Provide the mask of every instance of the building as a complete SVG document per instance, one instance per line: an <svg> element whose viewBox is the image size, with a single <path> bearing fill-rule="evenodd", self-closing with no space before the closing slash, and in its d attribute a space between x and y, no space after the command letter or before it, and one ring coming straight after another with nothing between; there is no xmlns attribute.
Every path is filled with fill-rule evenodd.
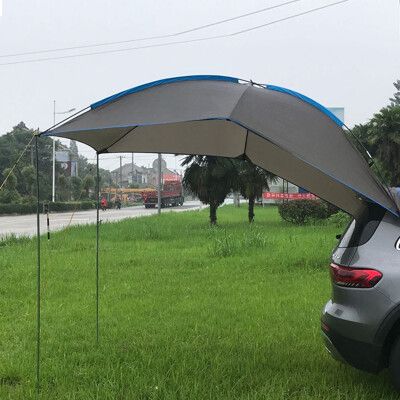
<svg viewBox="0 0 400 400"><path fill-rule="evenodd" d="M132 163L128 163L121 166L122 167L111 171L112 181L116 186L121 187L128 187L133 184L134 185L138 185L140 187L156 187L158 179L158 157L153 162L151 168L137 166L136 164ZM162 158L161 169L163 174L174 174L174 172L168 169L167 166L166 161Z"/></svg>
<svg viewBox="0 0 400 400"><path fill-rule="evenodd" d="M112 183L119 187L127 187L133 184L141 186L141 185L147 183L146 178L147 174L144 170L146 169L135 164L129 163L124 165L120 168L118 168L112 171L111 172Z"/></svg>

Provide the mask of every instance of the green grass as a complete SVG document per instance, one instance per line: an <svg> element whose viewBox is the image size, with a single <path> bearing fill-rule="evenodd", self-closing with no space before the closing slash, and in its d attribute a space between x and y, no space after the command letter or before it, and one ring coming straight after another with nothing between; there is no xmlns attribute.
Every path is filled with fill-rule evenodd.
<svg viewBox="0 0 400 400"><path fill-rule="evenodd" d="M100 345L95 344L95 226L75 227L53 235L51 241L43 240L42 351L42 399L322 399L394 399L398 396L393 392L386 372L374 377L336 362L325 352L320 335L320 310L331 294L327 268L338 228L331 226L292 226L280 221L276 209L256 210L256 222L251 228L246 222L246 209L225 207L219 211L219 226L211 229L207 223L207 210L142 218L101 225L100 281ZM34 379L36 250L34 241L12 239L0 243L0 399L35 399Z"/></svg>

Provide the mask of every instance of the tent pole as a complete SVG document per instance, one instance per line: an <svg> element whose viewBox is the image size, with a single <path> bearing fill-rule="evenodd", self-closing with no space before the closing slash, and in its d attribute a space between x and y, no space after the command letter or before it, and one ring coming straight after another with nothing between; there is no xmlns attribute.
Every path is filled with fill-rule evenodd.
<svg viewBox="0 0 400 400"><path fill-rule="evenodd" d="M100 197L100 189L99 166L99 155L96 151L96 195L97 199L96 204L96 339L97 345L99 342L99 219Z"/></svg>
<svg viewBox="0 0 400 400"><path fill-rule="evenodd" d="M36 161L36 178L37 200L37 243L37 274L36 301L37 299L36 308L37 313L36 340L36 389L37 395L39 395L40 389L40 355L41 333L41 258L40 235L40 195L39 172L39 166L38 143L38 136L35 137Z"/></svg>

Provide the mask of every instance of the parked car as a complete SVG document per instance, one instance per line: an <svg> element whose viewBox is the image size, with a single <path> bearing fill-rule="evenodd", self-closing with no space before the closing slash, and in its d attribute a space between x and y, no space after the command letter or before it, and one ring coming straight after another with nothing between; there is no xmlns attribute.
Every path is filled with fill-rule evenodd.
<svg viewBox="0 0 400 400"><path fill-rule="evenodd" d="M389 367L394 386L400 391L400 219L377 205L372 205L359 220L351 222L333 253L330 269L332 284L332 296L323 309L321 324L326 347L332 356L357 368L370 372L378 372L384 368Z"/></svg>

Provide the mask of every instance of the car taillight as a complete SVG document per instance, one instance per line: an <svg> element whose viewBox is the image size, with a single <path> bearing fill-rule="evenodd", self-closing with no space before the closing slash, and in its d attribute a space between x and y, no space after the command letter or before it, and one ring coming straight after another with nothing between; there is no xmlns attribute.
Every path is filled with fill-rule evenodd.
<svg viewBox="0 0 400 400"><path fill-rule="evenodd" d="M376 270L372 269L367 269L351 268L342 266L332 263L330 267L331 277L334 283L340 286L356 288L371 288L379 282L382 277L382 273Z"/></svg>

